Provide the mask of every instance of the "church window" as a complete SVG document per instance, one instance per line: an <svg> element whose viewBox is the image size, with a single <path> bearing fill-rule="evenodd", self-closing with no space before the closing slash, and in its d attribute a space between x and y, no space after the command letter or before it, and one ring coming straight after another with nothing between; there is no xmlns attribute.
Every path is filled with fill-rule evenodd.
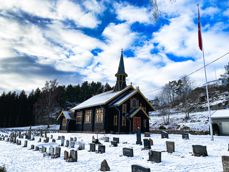
<svg viewBox="0 0 229 172"><path fill-rule="evenodd" d="M132 109L140 107L139 106L139 102L136 98L132 98L134 99L131 99L131 107Z"/></svg>
<svg viewBox="0 0 229 172"><path fill-rule="evenodd" d="M122 116L122 126L126 126L126 120L125 116Z"/></svg>
<svg viewBox="0 0 229 172"><path fill-rule="evenodd" d="M91 123L91 119L92 111L90 110L86 110L85 114L85 118L84 122L87 123Z"/></svg>
<svg viewBox="0 0 229 172"><path fill-rule="evenodd" d="M104 112L103 108L97 108L96 111L96 117L95 122L98 123L103 123L103 120Z"/></svg>
<svg viewBox="0 0 229 172"><path fill-rule="evenodd" d="M125 113L127 112L127 106L128 105L124 104L122 106L122 113L126 114Z"/></svg>
<svg viewBox="0 0 229 172"><path fill-rule="evenodd" d="M81 112L77 112L76 118L76 122L77 124L81 124L82 120L82 110Z"/></svg>

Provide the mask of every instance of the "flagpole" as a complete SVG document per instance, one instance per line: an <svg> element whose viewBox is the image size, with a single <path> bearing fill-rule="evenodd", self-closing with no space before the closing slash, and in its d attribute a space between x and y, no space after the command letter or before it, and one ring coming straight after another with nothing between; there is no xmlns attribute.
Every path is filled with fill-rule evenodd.
<svg viewBox="0 0 229 172"><path fill-rule="evenodd" d="M205 79L206 85L205 83L206 91L207 103L208 109L209 123L210 129L211 141L214 141L213 132L212 124L211 115L210 103L209 99L208 84L207 74L206 69L205 56L203 47L203 43L201 31L200 22L199 6L199 4L197 4L198 8L198 27L199 31L198 29L199 39L199 45L202 52L202 54L204 66Z"/></svg>

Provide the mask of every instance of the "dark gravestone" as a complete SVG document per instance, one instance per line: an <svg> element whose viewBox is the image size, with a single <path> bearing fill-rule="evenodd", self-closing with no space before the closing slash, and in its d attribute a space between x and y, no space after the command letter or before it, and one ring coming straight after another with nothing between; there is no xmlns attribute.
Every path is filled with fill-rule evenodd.
<svg viewBox="0 0 229 172"><path fill-rule="evenodd" d="M113 137L113 141L117 141L115 142L119 143L119 138L115 137Z"/></svg>
<svg viewBox="0 0 229 172"><path fill-rule="evenodd" d="M66 140L66 142L65 147L69 147L69 140Z"/></svg>
<svg viewBox="0 0 229 172"><path fill-rule="evenodd" d="M39 151L39 147L37 145L34 150L37 151Z"/></svg>
<svg viewBox="0 0 229 172"><path fill-rule="evenodd" d="M41 138L39 138L38 142L41 142Z"/></svg>
<svg viewBox="0 0 229 172"><path fill-rule="evenodd" d="M152 162L160 163L161 161L161 152L157 151L154 151L150 150L149 153L149 161L154 161Z"/></svg>
<svg viewBox="0 0 229 172"><path fill-rule="evenodd" d="M138 128L136 135L136 140L137 138L136 144L142 145L141 136L141 130Z"/></svg>
<svg viewBox="0 0 229 172"><path fill-rule="evenodd" d="M27 147L27 145L28 141L26 140L24 140L24 144L23 147Z"/></svg>
<svg viewBox="0 0 229 172"><path fill-rule="evenodd" d="M55 156L56 158L60 157L61 153L61 148L60 147L56 147L55 150Z"/></svg>
<svg viewBox="0 0 229 172"><path fill-rule="evenodd" d="M58 136L57 140L61 140L61 136Z"/></svg>
<svg viewBox="0 0 229 172"><path fill-rule="evenodd" d="M89 152L95 152L95 144L94 143L90 143L90 148Z"/></svg>
<svg viewBox="0 0 229 172"><path fill-rule="evenodd" d="M55 143L57 141L54 139L52 139L52 142Z"/></svg>
<svg viewBox="0 0 229 172"><path fill-rule="evenodd" d="M196 156L208 156L207 151L207 147L206 146L198 145L192 145L193 151L193 155Z"/></svg>
<svg viewBox="0 0 229 172"><path fill-rule="evenodd" d="M133 157L134 156L133 151L133 149L131 148L123 148L123 155L129 157Z"/></svg>
<svg viewBox="0 0 229 172"><path fill-rule="evenodd" d="M74 150L70 150L70 155L68 161L69 162L77 162L77 157L78 159L77 153L78 152Z"/></svg>
<svg viewBox="0 0 229 172"><path fill-rule="evenodd" d="M172 153L175 152L175 143L170 141L166 141L166 148L168 153Z"/></svg>
<svg viewBox="0 0 229 172"><path fill-rule="evenodd" d="M77 137L74 137L74 141L76 142L77 141Z"/></svg>
<svg viewBox="0 0 229 172"><path fill-rule="evenodd" d="M109 137L104 137L104 142L109 142Z"/></svg>
<svg viewBox="0 0 229 172"><path fill-rule="evenodd" d="M78 150L84 150L85 148L85 143L80 142L79 145Z"/></svg>
<svg viewBox="0 0 229 172"><path fill-rule="evenodd" d="M65 150L64 153L64 160L68 160L69 158L68 151Z"/></svg>
<svg viewBox="0 0 229 172"><path fill-rule="evenodd" d="M29 149L33 150L34 149L34 145L31 145L31 148Z"/></svg>
<svg viewBox="0 0 229 172"><path fill-rule="evenodd" d="M222 156L222 162L223 168L223 172L229 172L229 156Z"/></svg>
<svg viewBox="0 0 229 172"><path fill-rule="evenodd" d="M163 131L161 132L161 136L162 140L164 138L169 138L169 136L167 132Z"/></svg>
<svg viewBox="0 0 229 172"><path fill-rule="evenodd" d="M151 137L150 133L149 132L145 132L144 135L144 137Z"/></svg>
<svg viewBox="0 0 229 172"><path fill-rule="evenodd" d="M53 139L53 135L52 136L51 134L50 139Z"/></svg>
<svg viewBox="0 0 229 172"><path fill-rule="evenodd" d="M103 160L101 164L100 171L110 171L110 168L106 160Z"/></svg>
<svg viewBox="0 0 229 172"><path fill-rule="evenodd" d="M99 144L98 147L98 153L105 153L105 145Z"/></svg>
<svg viewBox="0 0 229 172"><path fill-rule="evenodd" d="M149 139L150 145L153 146L153 141L150 137Z"/></svg>
<svg viewBox="0 0 229 172"><path fill-rule="evenodd" d="M151 145L149 139L143 139L144 147L144 149L149 150L147 149L151 149Z"/></svg>
<svg viewBox="0 0 229 172"><path fill-rule="evenodd" d="M73 141L73 137L70 137L70 141Z"/></svg>
<svg viewBox="0 0 229 172"><path fill-rule="evenodd" d="M187 133L182 133L182 139L188 140L189 138L189 134Z"/></svg>
<svg viewBox="0 0 229 172"><path fill-rule="evenodd" d="M150 168L146 168L138 165L131 165L131 172L150 172Z"/></svg>
<svg viewBox="0 0 229 172"><path fill-rule="evenodd" d="M41 129L40 132L40 137L43 137L43 133Z"/></svg>
<svg viewBox="0 0 229 172"><path fill-rule="evenodd" d="M119 144L115 141L111 141L111 145L115 147L119 146L117 145Z"/></svg>

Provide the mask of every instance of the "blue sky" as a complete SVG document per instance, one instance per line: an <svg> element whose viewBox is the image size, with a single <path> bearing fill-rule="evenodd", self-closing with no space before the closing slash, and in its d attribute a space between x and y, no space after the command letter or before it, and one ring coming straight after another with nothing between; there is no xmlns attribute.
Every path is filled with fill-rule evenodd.
<svg viewBox="0 0 229 172"><path fill-rule="evenodd" d="M197 33L197 3L200 4L202 31L206 60L209 62L229 51L229 2L225 0L198 1L194 0L178 0L174 1L164 0L158 0L159 18L154 21L153 14L153 7L150 0L82 0L12 0L8 1L0 0L0 81L0 91L19 90L23 89L27 91L43 86L46 80L58 79L60 84L77 84L86 81L98 81L114 85L116 79L114 75L117 70L121 49L124 49L125 64L128 75L127 82L139 87L151 99L155 94L154 90L161 87L169 81L178 79L182 76L190 73L203 65L201 53L198 48ZM208 79L213 80L224 72L224 66L229 60L228 56L207 67ZM190 76L196 86L204 84L203 70Z"/></svg>

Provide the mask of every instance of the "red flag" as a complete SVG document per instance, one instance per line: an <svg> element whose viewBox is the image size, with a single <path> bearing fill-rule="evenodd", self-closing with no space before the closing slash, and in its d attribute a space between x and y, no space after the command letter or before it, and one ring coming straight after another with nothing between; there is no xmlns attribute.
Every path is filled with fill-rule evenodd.
<svg viewBox="0 0 229 172"><path fill-rule="evenodd" d="M200 18L199 5L198 6L198 41L200 50L203 51L202 39L201 30Z"/></svg>

